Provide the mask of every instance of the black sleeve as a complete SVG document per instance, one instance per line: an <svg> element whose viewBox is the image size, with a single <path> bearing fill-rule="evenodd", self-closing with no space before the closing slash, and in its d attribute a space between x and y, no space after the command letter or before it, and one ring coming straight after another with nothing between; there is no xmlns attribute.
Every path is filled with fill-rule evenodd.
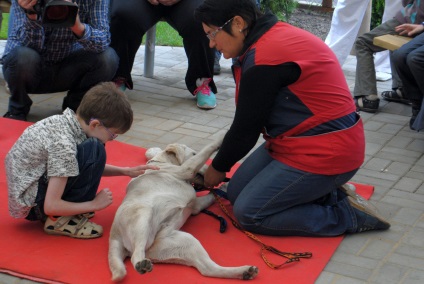
<svg viewBox="0 0 424 284"><path fill-rule="evenodd" d="M234 164L244 157L255 145L270 113L274 104L274 101L280 89L293 83L300 77L301 71L300 67L294 63L284 63L284 64L273 66L265 65L252 67L243 73L239 88L239 92L235 115L233 122L229 130L225 136L223 143L212 163L213 167L217 170L223 172L228 172Z"/></svg>

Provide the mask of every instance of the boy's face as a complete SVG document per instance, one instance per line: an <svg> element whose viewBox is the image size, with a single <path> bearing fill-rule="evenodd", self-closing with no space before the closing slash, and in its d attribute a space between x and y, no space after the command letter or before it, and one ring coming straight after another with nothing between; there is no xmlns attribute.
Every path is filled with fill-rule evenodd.
<svg viewBox="0 0 424 284"><path fill-rule="evenodd" d="M88 137L92 137L96 138L100 140L104 143L111 141L117 138L119 133L117 129L113 128L109 128L104 125L101 121L101 120L95 118L91 118L93 119L90 119L86 133Z"/></svg>

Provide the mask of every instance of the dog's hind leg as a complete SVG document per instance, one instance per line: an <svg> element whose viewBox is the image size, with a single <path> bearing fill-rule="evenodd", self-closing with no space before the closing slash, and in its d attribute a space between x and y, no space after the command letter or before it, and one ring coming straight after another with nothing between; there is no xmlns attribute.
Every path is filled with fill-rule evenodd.
<svg viewBox="0 0 424 284"><path fill-rule="evenodd" d="M132 252L131 258L131 262L135 269L141 274L152 271L153 267L151 260L146 258L146 250L152 243L155 237L156 231L155 226L151 223L151 219L153 214L151 208L141 208L135 212L133 216L127 216L135 220L132 225L132 228L128 228L128 236L132 236L131 242L133 247Z"/></svg>
<svg viewBox="0 0 424 284"><path fill-rule="evenodd" d="M204 209L208 208L211 204L212 205L215 199L212 193L211 193L204 195L205 196L196 197L192 210L192 215L196 215L201 211Z"/></svg>
<svg viewBox="0 0 424 284"><path fill-rule="evenodd" d="M109 251L108 255L109 267L112 274L112 281L118 281L124 278L127 274L125 266L123 261L126 257L125 250L121 242L118 238L115 238L111 237L109 241Z"/></svg>
<svg viewBox="0 0 424 284"><path fill-rule="evenodd" d="M166 233L158 235L154 244L147 252L147 257L154 261L152 262L173 263L196 267L202 275L210 277L227 278L231 278L247 280L255 278L258 273L258 268L254 266L226 267L220 266L213 261L200 243L195 237L188 233L174 230L170 232L168 230Z"/></svg>

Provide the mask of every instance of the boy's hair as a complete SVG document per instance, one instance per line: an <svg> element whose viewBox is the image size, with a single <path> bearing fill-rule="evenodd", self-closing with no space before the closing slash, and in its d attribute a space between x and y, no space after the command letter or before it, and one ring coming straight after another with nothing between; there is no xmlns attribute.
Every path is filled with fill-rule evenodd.
<svg viewBox="0 0 424 284"><path fill-rule="evenodd" d="M112 82L103 82L91 88L84 96L77 110L77 115L81 118L88 124L91 118L99 119L106 127L117 129L123 133L127 132L131 127L133 120L133 112L129 101L124 93Z"/></svg>

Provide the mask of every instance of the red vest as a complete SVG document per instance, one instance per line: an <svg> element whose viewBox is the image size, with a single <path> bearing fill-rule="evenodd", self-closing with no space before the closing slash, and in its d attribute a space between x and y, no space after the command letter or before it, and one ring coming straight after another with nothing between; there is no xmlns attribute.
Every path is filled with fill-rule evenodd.
<svg viewBox="0 0 424 284"><path fill-rule="evenodd" d="M288 86L289 91L294 94L309 108L313 115L295 127L275 137L269 137L264 131L264 137L267 141L267 147L271 156L275 159L300 170L318 174L331 175L345 173L359 168L364 161L365 145L365 139L362 121L359 116L356 124L349 128L313 136L300 136L298 135L319 125L342 117L352 113L356 109L342 70L335 56L322 40L307 32L282 22L278 22L268 31L240 57L243 67L234 67L234 73L236 84L236 104L238 98L239 84L242 79L242 68L249 68L242 60L247 56L254 56L254 65L277 65L289 62L295 62L301 67L301 77L294 83Z"/></svg>

